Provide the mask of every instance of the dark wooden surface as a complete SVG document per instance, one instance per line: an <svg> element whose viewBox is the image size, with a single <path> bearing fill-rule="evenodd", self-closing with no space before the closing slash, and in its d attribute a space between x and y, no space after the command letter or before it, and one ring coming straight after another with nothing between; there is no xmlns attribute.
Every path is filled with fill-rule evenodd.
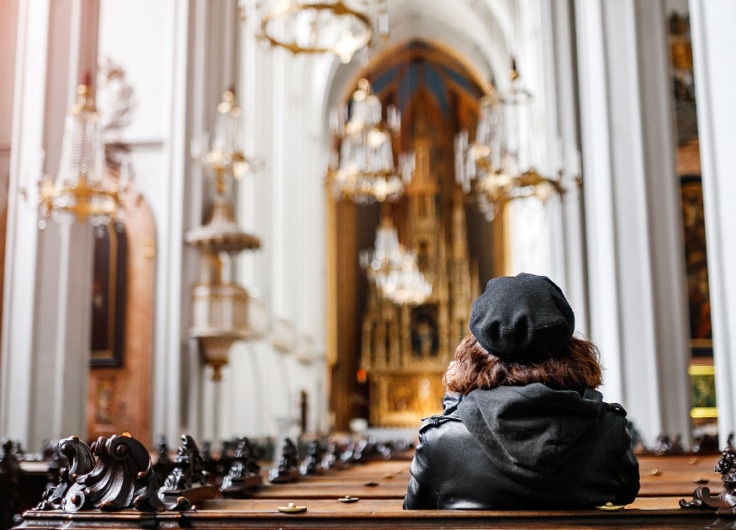
<svg viewBox="0 0 736 530"><path fill-rule="evenodd" d="M409 461L380 461L344 470L330 470L321 476L303 477L296 483L275 485L266 483L252 496L259 499L266 498L290 499L294 498L332 499L348 495L368 499L391 499L404 498L409 478ZM713 470L718 459L718 455L698 456L684 456L640 456L641 489L638 497L647 497L690 496L698 485L707 485L713 494L722 490L721 476Z"/></svg>
<svg viewBox="0 0 736 530"><path fill-rule="evenodd" d="M58 511L28 511L20 528L65 528L86 530L96 528L236 528L553 528L736 528L736 512L683 509L679 506L680 499L690 500L695 489L704 484L715 494L721 491L721 476L713 471L718 455L696 456L640 456L641 492L635 502L619 510L535 511L532 506L529 511L456 511L452 510L406 511L401 508L409 476L409 461L381 461L352 466L341 470L329 470L322 475L303 477L293 484L271 484L267 482L249 498L236 500L217 499L197 502L195 509L183 512L167 512L149 513L126 510L121 512L105 513L96 510L68 515ZM283 513L278 509L290 504L307 507L305 512L293 514ZM356 502L344 503L339 500L346 496L358 497Z"/></svg>
<svg viewBox="0 0 736 530"><path fill-rule="evenodd" d="M96 511L73 514L63 514L56 512L27 512L21 528L68 528L72 529L153 527L160 528L205 528L209 529L248 528L512 528L733 528L736 523L736 515L680 509L675 498L648 498L619 511L582 510L574 511L458 511L454 510L404 511L399 499L363 499L351 504L344 504L334 500L301 499L296 503L307 508L305 512L296 514L281 513L278 507L286 505L277 499L237 500L217 500L201 502L196 510L181 513L167 512L154 514L129 511L108 513Z"/></svg>

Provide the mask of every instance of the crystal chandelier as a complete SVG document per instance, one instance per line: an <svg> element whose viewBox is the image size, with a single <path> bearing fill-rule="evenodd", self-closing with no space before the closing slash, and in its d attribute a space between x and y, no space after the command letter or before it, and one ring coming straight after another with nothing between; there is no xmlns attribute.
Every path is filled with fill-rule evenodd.
<svg viewBox="0 0 736 530"><path fill-rule="evenodd" d="M242 146L243 142L242 131L243 130L241 109L237 101L234 87L230 87L223 95L222 101L218 104L213 138L208 150L201 159L202 167L215 178L217 186L217 193L223 195L226 176L231 176L239 180L251 170L255 170L260 163L244 155ZM205 142L209 137L205 135Z"/></svg>
<svg viewBox="0 0 736 530"><path fill-rule="evenodd" d="M215 189L211 215L205 224L188 232L186 238L188 244L198 249L202 256L199 281L194 286L192 296L193 323L189 335L198 339L204 359L213 369L212 380L219 381L221 377L221 369L228 361L230 348L237 340L248 340L262 337L266 331L268 319L265 309L260 301L250 296L246 289L235 280L236 261L239 252L260 249L260 239L239 229L233 210L232 189L234 182L253 169L254 163L243 155L241 112L235 97L235 92L232 88L226 91L217 109L214 136L208 150L199 160L205 172L214 179Z"/></svg>
<svg viewBox="0 0 736 530"><path fill-rule="evenodd" d="M405 249L399 242L397 232L389 216L385 216L377 230L374 249L361 251L359 258L361 267L366 270L369 281L373 282L383 297L398 305L420 305L431 295L432 287L418 268L416 257L414 253Z"/></svg>
<svg viewBox="0 0 736 530"><path fill-rule="evenodd" d="M321 1L299 0L259 0L259 26L257 36L271 45L286 49L295 54L307 53L312 54L331 53L335 55L344 63L349 63L356 52L367 46L377 37L385 38L388 33L388 18L386 0L325 0Z"/></svg>
<svg viewBox="0 0 736 530"><path fill-rule="evenodd" d="M367 204L376 202L393 201L399 198L410 181L415 167L414 153L399 153L395 165L393 139L400 131L400 114L394 106L388 106L384 122L382 105L378 97L372 93L369 81L362 77L351 98L349 109L345 106L338 108L331 117L331 128L333 142L327 174L327 182L337 200L349 199L358 204Z"/></svg>
<svg viewBox="0 0 736 530"><path fill-rule="evenodd" d="M384 297L399 305L420 305L431 295L432 287L418 268L415 254L405 250L400 263L398 267L388 270L387 274L378 277L376 282Z"/></svg>
<svg viewBox="0 0 736 530"><path fill-rule="evenodd" d="M106 173L104 146L98 113L96 109L94 94L89 79L89 75L85 75L84 82L77 87L77 102L69 110L65 122L60 163L57 178L53 181L45 174L39 182L39 227L44 228L49 217L60 223L70 224L77 220L90 223L99 228L113 221L119 221L122 214L122 195L127 185L127 173L121 172L119 179L114 179Z"/></svg>
<svg viewBox="0 0 736 530"><path fill-rule="evenodd" d="M455 155L456 179L466 193L474 186L479 205L488 220L492 220L507 203L516 199L536 197L544 202L555 194L562 195L563 189L558 178L551 178L541 175L533 165L532 146L533 142L532 95L522 84L514 62L512 61L510 89L499 98L494 92L481 99L478 123L474 142L470 143L467 129L459 132L455 139Z"/></svg>

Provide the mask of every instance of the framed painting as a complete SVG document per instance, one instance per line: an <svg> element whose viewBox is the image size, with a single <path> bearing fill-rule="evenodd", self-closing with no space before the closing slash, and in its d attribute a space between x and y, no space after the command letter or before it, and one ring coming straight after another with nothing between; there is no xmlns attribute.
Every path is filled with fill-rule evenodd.
<svg viewBox="0 0 736 530"><path fill-rule="evenodd" d="M412 353L415 357L426 358L433 358L438 355L439 343L438 325L437 320L438 306L435 304L423 304L412 308L411 314L411 333Z"/></svg>
<svg viewBox="0 0 736 530"><path fill-rule="evenodd" d="M716 403L715 370L713 364L707 365L693 364L688 369L691 385L692 407L689 415L694 419L712 419L718 417L718 411Z"/></svg>
<svg viewBox="0 0 736 530"><path fill-rule="evenodd" d="M703 204L702 183L700 175L681 176L681 192L683 219L684 241L684 248L686 256L686 266L689 318L689 326L692 355L697 356L712 356L712 335L706 239Z"/></svg>
<svg viewBox="0 0 736 530"><path fill-rule="evenodd" d="M91 366L121 366L123 362L127 272L127 240L125 231L115 227L114 222L103 230L100 237L95 237L94 250L94 268L91 301L91 357Z"/></svg>

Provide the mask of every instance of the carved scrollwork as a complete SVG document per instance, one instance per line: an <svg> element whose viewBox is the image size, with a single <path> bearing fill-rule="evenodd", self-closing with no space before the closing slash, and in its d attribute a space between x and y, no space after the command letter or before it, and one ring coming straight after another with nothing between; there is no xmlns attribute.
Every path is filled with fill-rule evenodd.
<svg viewBox="0 0 736 530"><path fill-rule="evenodd" d="M59 440L56 451L57 455L69 461L69 467L60 467L57 485L45 490L41 503L35 508L39 510L61 509L68 491L75 484L78 477L85 475L93 470L95 466L95 458L89 446L75 436Z"/></svg>
<svg viewBox="0 0 736 530"><path fill-rule="evenodd" d="M323 450L318 440L312 440L309 445L306 457L305 458L300 467L300 473L303 475L320 475L324 473L324 469L322 465L323 455Z"/></svg>
<svg viewBox="0 0 736 530"><path fill-rule="evenodd" d="M272 483L284 483L297 481L299 476L299 465L297 447L290 438L285 438L283 444L282 453L277 467L273 468L269 471L269 481Z"/></svg>
<svg viewBox="0 0 736 530"><path fill-rule="evenodd" d="M230 466L228 472L223 478L220 490L224 497L236 497L246 495L251 489L255 489L262 484L262 478L260 474L260 467L255 456L255 451L251 443L248 438L242 437L238 441L233 462Z"/></svg>
<svg viewBox="0 0 736 530"><path fill-rule="evenodd" d="M214 497L215 492L214 488L210 483L210 475L205 469L204 462L196 443L190 435L182 434L182 444L177 450L177 457L173 469L166 478L163 485L159 491L159 497L166 499L178 498L186 491L189 498L205 499Z"/></svg>
<svg viewBox="0 0 736 530"><path fill-rule="evenodd" d="M720 494L715 496L711 495L709 487L701 486L695 490L691 501L680 500L679 504L683 508L693 508L719 510L720 509L727 509L731 511L736 511L736 451L731 443L731 438L729 438L729 443L722 453L720 458L714 470L722 475L723 488Z"/></svg>
<svg viewBox="0 0 736 530"><path fill-rule="evenodd" d="M160 482L154 470L149 453L141 443L128 435L107 437L100 437L90 447L76 437L64 439L59 444L58 452L67 458L70 464L68 468L61 468L59 476L59 485L46 491L38 510L61 509L67 513L96 508L104 511L114 511L132 508L145 511L176 510L188 509L191 505L185 498L181 497L167 503L158 494Z"/></svg>

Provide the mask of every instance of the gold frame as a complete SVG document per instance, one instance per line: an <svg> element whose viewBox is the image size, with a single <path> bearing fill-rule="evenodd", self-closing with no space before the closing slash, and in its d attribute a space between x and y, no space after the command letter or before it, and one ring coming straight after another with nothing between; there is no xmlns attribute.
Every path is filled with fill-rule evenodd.
<svg viewBox="0 0 736 530"><path fill-rule="evenodd" d="M703 383L707 389L707 393L711 395L707 398L715 403L715 383L714 379L715 373L715 367L711 364L694 364L689 366L688 373L691 379L693 397L695 397L695 386L699 378L701 380L706 379ZM696 419L718 418L718 408L715 406L696 406L691 408L690 413L691 418Z"/></svg>

